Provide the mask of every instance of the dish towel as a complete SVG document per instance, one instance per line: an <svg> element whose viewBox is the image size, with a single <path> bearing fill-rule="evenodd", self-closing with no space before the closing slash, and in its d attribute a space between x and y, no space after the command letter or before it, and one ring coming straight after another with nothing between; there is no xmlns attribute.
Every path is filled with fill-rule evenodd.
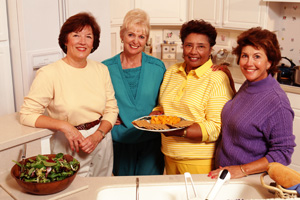
<svg viewBox="0 0 300 200"><path fill-rule="evenodd" d="M290 190L296 190L299 195L300 193L300 184L296 184L298 185L295 185L289 188L286 189Z"/></svg>

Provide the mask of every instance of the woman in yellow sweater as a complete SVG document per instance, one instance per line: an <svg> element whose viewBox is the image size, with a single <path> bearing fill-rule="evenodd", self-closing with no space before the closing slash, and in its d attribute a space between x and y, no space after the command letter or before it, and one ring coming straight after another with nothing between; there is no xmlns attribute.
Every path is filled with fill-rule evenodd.
<svg viewBox="0 0 300 200"><path fill-rule="evenodd" d="M69 18L64 24L61 29L59 37L59 45L67 56L53 63L38 70L28 95L24 98L24 102L20 112L20 122L25 125L41 128L47 128L56 131L51 140L51 149L52 153L67 153L73 156L80 161L81 167L78 174L82 176L109 176L112 174L113 160L113 155L112 140L110 131L115 123L118 115L118 111L117 102L114 95L114 91L107 67L100 63L87 59L88 55L96 50L99 46L100 28L93 16L87 13L80 13ZM46 109L47 115L43 113Z"/></svg>
<svg viewBox="0 0 300 200"><path fill-rule="evenodd" d="M183 53L184 63L179 63L170 67L165 74L163 82L160 89L159 104L151 114L162 114L181 117L196 122L187 128L162 134L162 151L165 156L166 174L182 174L186 172L197 174L209 173L213 169L215 144L220 134L221 122L220 116L222 108L227 101L231 99L233 94L228 77L223 71L213 71L211 67L213 64L211 58L212 49L216 42L216 38L217 34L215 28L210 24L202 20L192 20L182 25L180 35L183 47Z"/></svg>

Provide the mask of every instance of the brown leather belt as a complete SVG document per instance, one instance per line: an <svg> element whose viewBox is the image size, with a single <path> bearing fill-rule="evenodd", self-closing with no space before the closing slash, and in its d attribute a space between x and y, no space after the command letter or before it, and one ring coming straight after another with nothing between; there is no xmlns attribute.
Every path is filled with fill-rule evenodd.
<svg viewBox="0 0 300 200"><path fill-rule="evenodd" d="M79 126L75 126L75 128L77 128L79 130L88 130L93 127L99 124L101 120L102 116L99 118L99 119L92 122L87 123L78 125Z"/></svg>

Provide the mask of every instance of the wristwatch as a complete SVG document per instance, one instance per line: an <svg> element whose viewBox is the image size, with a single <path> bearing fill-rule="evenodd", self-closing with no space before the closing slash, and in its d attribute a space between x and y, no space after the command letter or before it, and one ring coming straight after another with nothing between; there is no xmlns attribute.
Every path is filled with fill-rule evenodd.
<svg viewBox="0 0 300 200"><path fill-rule="evenodd" d="M102 134L103 138L103 140L106 136L106 134L104 133L105 132L99 129L96 131L98 131Z"/></svg>

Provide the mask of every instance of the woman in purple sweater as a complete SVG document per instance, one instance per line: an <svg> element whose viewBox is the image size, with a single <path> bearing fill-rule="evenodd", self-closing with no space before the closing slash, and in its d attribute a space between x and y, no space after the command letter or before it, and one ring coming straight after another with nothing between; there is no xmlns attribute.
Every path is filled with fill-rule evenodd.
<svg viewBox="0 0 300 200"><path fill-rule="evenodd" d="M222 124L222 133L217 147L215 160L217 169L210 172L208 176L216 178L221 169L228 169L232 178L238 178L257 173L266 171L267 167L270 162L278 162L288 166L291 162L291 157L296 145L294 141L295 137L293 134L293 122L294 114L287 96L278 83L272 76L277 70L276 66L281 59L281 55L277 38L275 34L267 30L263 30L260 28L252 28L242 33L237 40L238 46L233 50L233 54L237 55L237 61L243 74L247 79L243 84L232 100L228 101L224 107L221 114Z"/></svg>

